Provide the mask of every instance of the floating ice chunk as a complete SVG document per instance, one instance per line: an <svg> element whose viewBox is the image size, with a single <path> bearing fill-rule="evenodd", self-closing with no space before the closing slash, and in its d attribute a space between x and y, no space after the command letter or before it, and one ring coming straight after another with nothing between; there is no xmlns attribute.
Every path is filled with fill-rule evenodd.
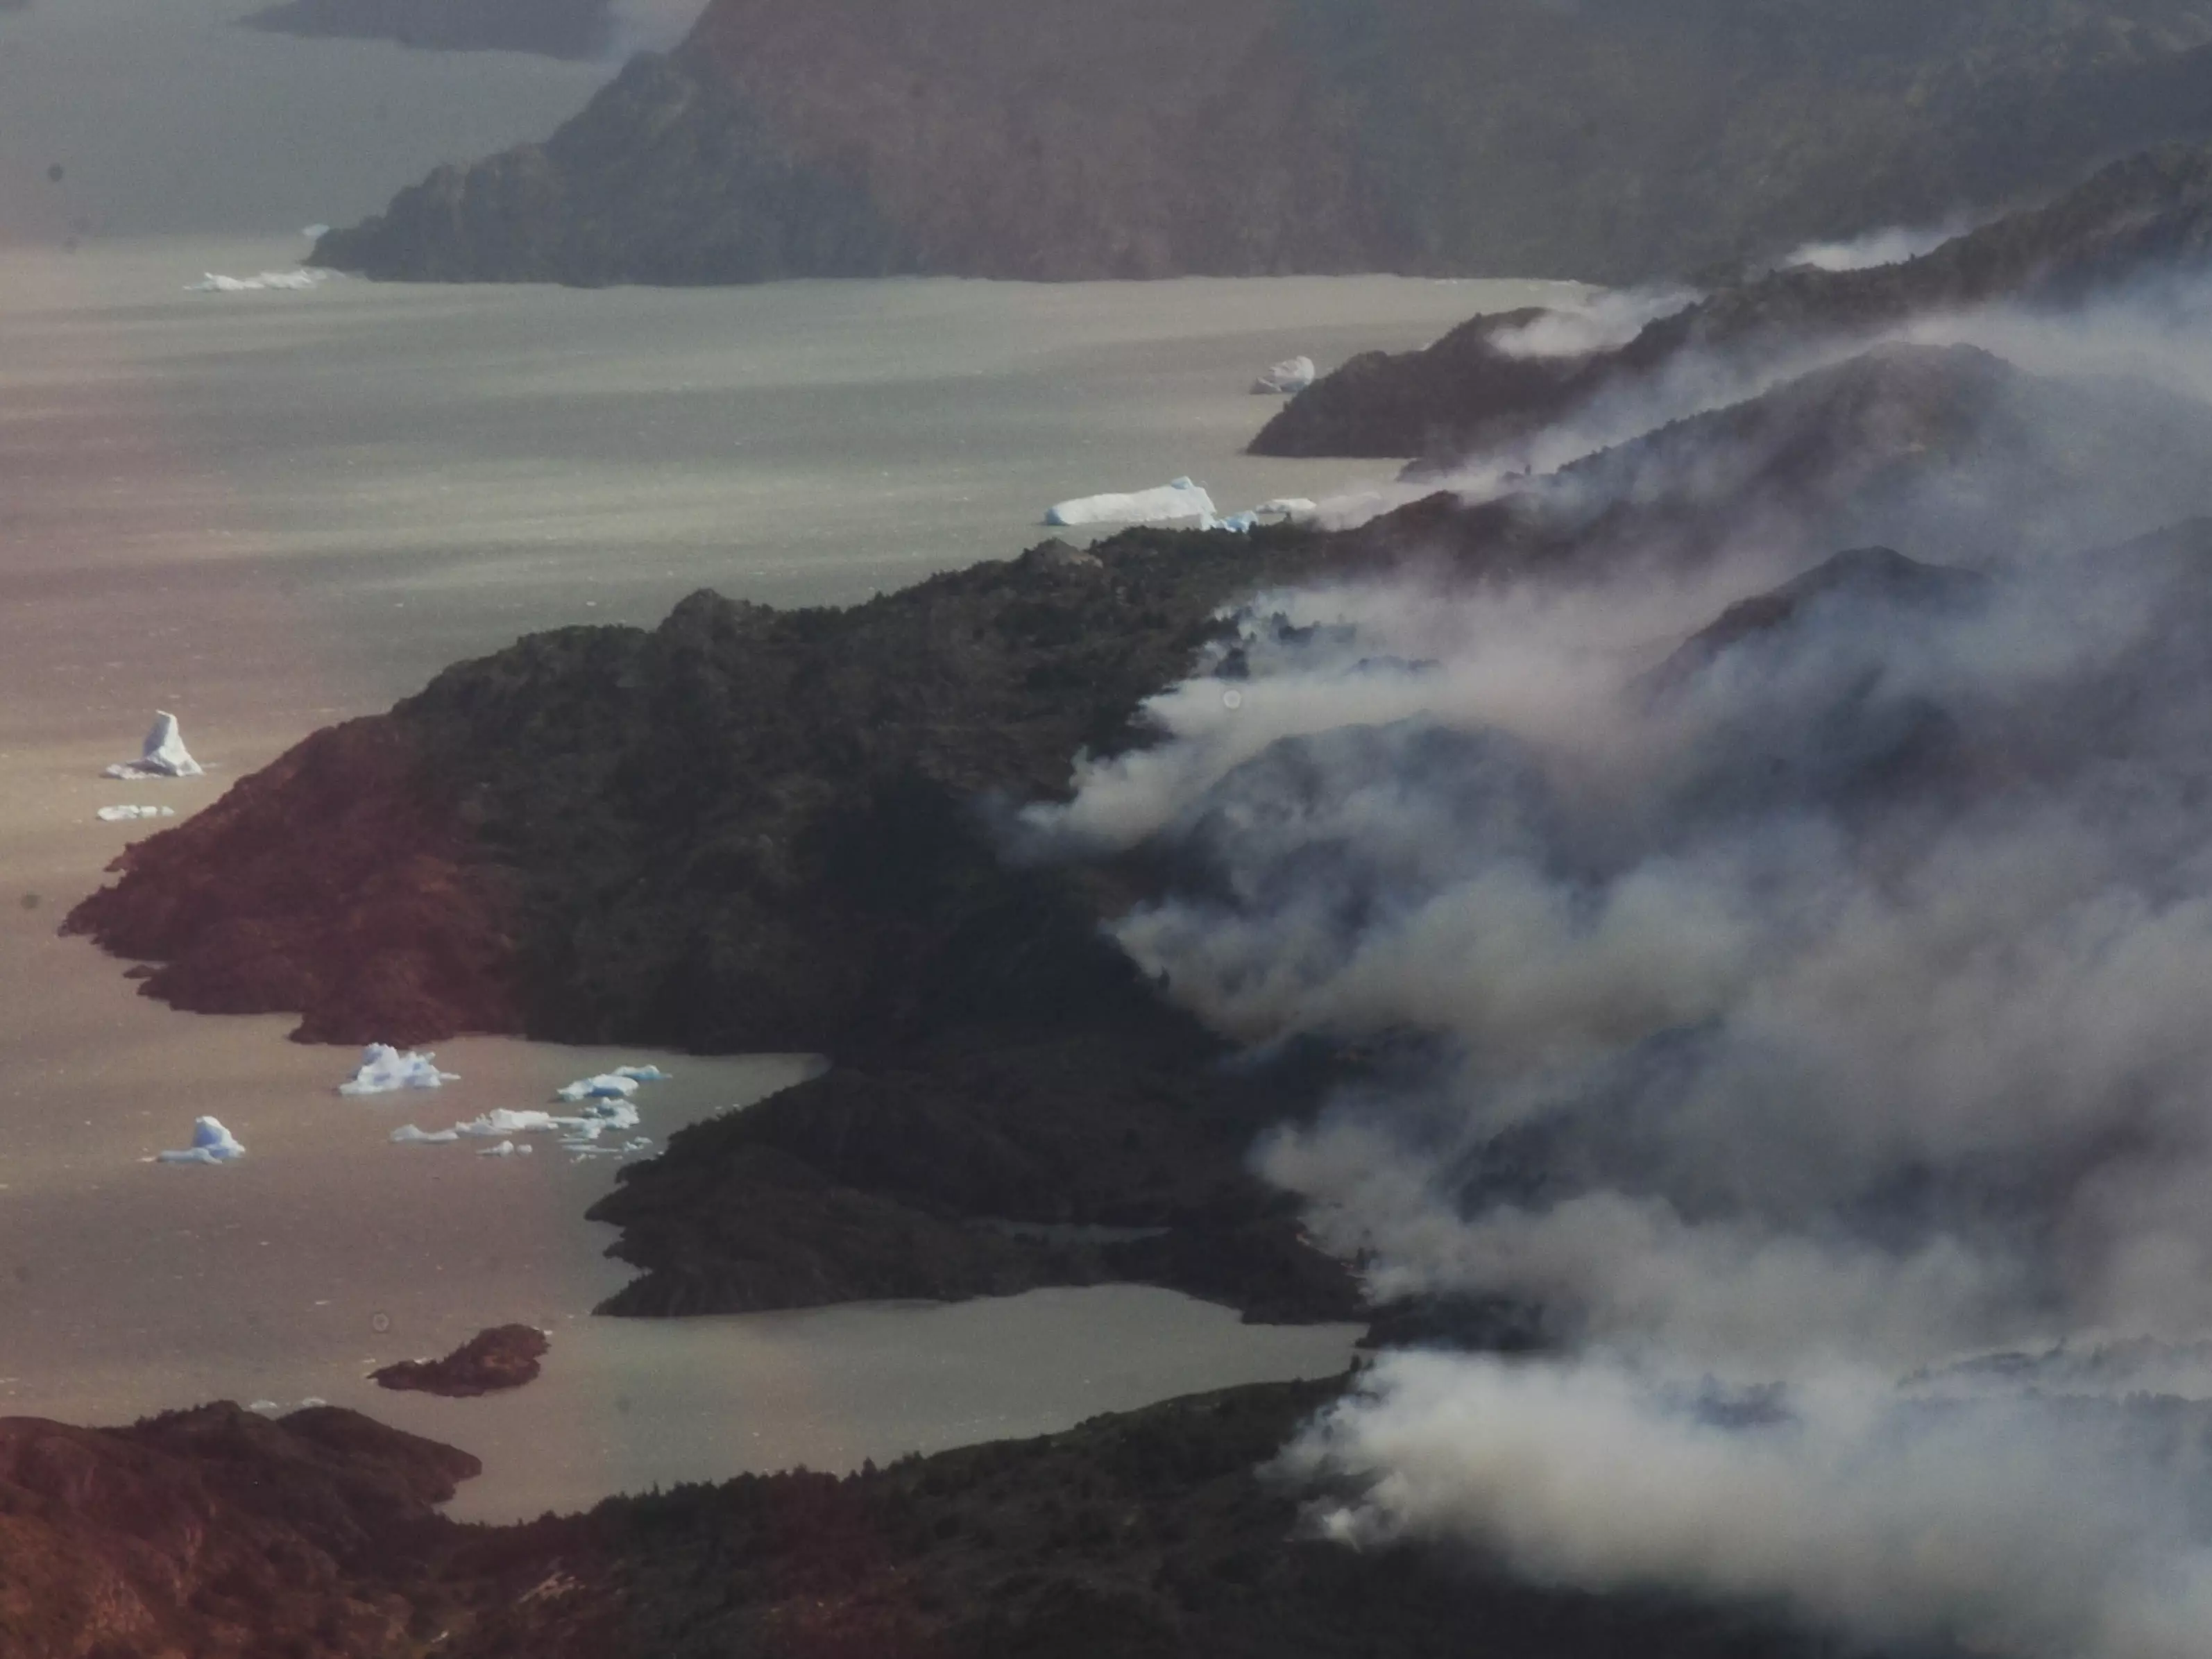
<svg viewBox="0 0 2212 1659"><path fill-rule="evenodd" d="M621 1097L635 1093L639 1080L630 1076L627 1068L572 1082L557 1090L556 1098L571 1103L586 1100Z"/></svg>
<svg viewBox="0 0 2212 1659"><path fill-rule="evenodd" d="M488 1138L555 1130L562 1127L561 1121L543 1111L495 1109L472 1120L453 1126L457 1134L479 1138Z"/></svg>
<svg viewBox="0 0 2212 1659"><path fill-rule="evenodd" d="M114 823L173 817L176 816L175 809L166 805L107 805L96 810L96 817L103 822Z"/></svg>
<svg viewBox="0 0 2212 1659"><path fill-rule="evenodd" d="M282 1405L274 1401L264 1399L252 1401L246 1408L249 1412L266 1416L274 1416L283 1410Z"/></svg>
<svg viewBox="0 0 2212 1659"><path fill-rule="evenodd" d="M653 1082L671 1080L672 1076L655 1065L648 1064L642 1066L623 1066L615 1068L612 1075L641 1082Z"/></svg>
<svg viewBox="0 0 2212 1659"><path fill-rule="evenodd" d="M532 1156L535 1149L527 1143L519 1144L511 1139L504 1139L495 1146L479 1149L477 1156L505 1158L518 1156Z"/></svg>
<svg viewBox="0 0 2212 1659"><path fill-rule="evenodd" d="M1187 477L1176 479L1164 487L1126 494L1106 494L1061 501L1047 511L1045 524L1062 527L1107 523L1135 524L1212 518L1216 506L1206 491Z"/></svg>
<svg viewBox="0 0 2212 1659"><path fill-rule="evenodd" d="M141 757L137 761L115 763L105 769L104 775L119 779L178 778L201 775L203 769L185 747L176 716L166 711L156 711L154 723L145 739Z"/></svg>
<svg viewBox="0 0 2212 1659"><path fill-rule="evenodd" d="M1317 377L1316 367L1310 357L1301 355L1276 363L1254 384L1252 390L1255 395L1295 394L1310 386Z"/></svg>
<svg viewBox="0 0 2212 1659"><path fill-rule="evenodd" d="M458 1128L432 1132L424 1130L410 1122L392 1131L389 1139L392 1143L405 1145L449 1144L460 1139Z"/></svg>
<svg viewBox="0 0 2212 1659"><path fill-rule="evenodd" d="M238 293L285 290L298 291L311 289L333 279L338 273L319 268L302 266L283 270L265 270L252 277L238 277L212 272L205 273L200 281L188 284L185 291L191 293Z"/></svg>
<svg viewBox="0 0 2212 1659"><path fill-rule="evenodd" d="M330 233L331 227L325 223L318 222L302 228L301 234L311 240L319 240Z"/></svg>
<svg viewBox="0 0 2212 1659"><path fill-rule="evenodd" d="M447 1083L459 1080L459 1074L443 1072L435 1066L434 1052L400 1052L389 1044L375 1043L364 1048L361 1064L353 1079L337 1086L340 1095L363 1096L413 1089L435 1089Z"/></svg>
<svg viewBox="0 0 2212 1659"><path fill-rule="evenodd" d="M163 1151L157 1154L155 1161L165 1164L213 1164L231 1162L246 1156L246 1149L216 1118L203 1115L196 1120L191 1146L186 1149Z"/></svg>

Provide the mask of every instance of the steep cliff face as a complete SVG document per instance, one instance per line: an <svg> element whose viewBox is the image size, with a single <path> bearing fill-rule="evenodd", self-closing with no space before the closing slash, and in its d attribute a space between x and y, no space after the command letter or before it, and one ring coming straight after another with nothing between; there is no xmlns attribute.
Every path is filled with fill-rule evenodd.
<svg viewBox="0 0 2212 1659"><path fill-rule="evenodd" d="M1042 279L1377 270L1628 281L1775 252L1803 240L1995 207L2059 187L2104 160L2165 139L2212 137L2212 7L2199 0L1974 0L1960 6L1825 6L1808 0L1599 0L1568 8L1522 0L1121 0L1109 6L1050 0L1009 14L1001 0L926 0L888 10L861 0L715 0L680 52L635 66L551 141L436 175L320 249L321 262L389 278L690 283L912 271Z"/></svg>

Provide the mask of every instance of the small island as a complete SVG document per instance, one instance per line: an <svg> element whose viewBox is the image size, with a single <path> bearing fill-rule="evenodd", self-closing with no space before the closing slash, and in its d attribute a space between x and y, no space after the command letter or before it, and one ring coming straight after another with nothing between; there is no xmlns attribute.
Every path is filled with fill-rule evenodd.
<svg viewBox="0 0 2212 1659"><path fill-rule="evenodd" d="M406 1360L373 1371L371 1378L384 1389L430 1393L450 1398L471 1397L520 1387L539 1376L540 1361L550 1346L544 1333L520 1323L487 1328L444 1358L434 1361Z"/></svg>

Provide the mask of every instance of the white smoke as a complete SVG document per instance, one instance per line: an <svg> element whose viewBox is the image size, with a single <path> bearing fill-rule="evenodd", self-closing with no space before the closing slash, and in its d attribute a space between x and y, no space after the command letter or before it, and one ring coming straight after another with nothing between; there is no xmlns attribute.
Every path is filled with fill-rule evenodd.
<svg viewBox="0 0 2212 1659"><path fill-rule="evenodd" d="M1654 1585L1783 1604L1869 1639L1942 1639L2036 1659L2200 1659L2212 1649L2212 1490L2203 1486L2212 1288L2212 535L2068 557L2038 544L2051 466L2088 434L2068 428L2008 452L1963 432L1899 453L1942 481L1944 508L1899 520L1929 535L1977 514L2025 555L1948 575L1873 556L1832 565L1785 606L1684 648L1729 604L1800 573L1806 536L1717 533L1698 550L1509 580L1395 577L1262 595L1151 714L1159 742L1079 767L1071 802L1030 814L1031 830L1070 848L1146 848L1166 887L1116 924L1121 943L1181 1002L1241 1042L1419 1040L1407 1063L1261 1148L1262 1169L1304 1199L1318 1242L1362 1265L1376 1294L1499 1296L1544 1307L1560 1352L1543 1361L1392 1355L1293 1452L1299 1468L1352 1486L1321 1518L1348 1542L1409 1534L1470 1538L1540 1578L1597 1589ZM2212 381L2168 316L2117 305L2081 322L1993 314L1925 327L2077 374L2168 347L2159 379L2179 397ZM2128 532L2204 487L2197 475L2103 496L2063 524ZM1962 1367L1967 1355L2127 1342L2188 1364ZM1765 463L1678 437L1665 465L1733 489ZM1624 510L1672 499L1631 465L1577 484ZM2187 1400L2129 1399L2147 1376Z"/></svg>
<svg viewBox="0 0 2212 1659"><path fill-rule="evenodd" d="M1748 1600L1782 1600L1875 1641L1946 1637L1971 1652L2097 1653L2119 1659L2179 1659L2212 1650L2212 1555L2192 1518L2208 1470L2203 1424L2152 1425L2112 1407L2008 1396L1964 1408L1915 1401L1865 1374L1832 1372L1748 1401L1603 1359L1568 1365L1410 1354L1388 1357L1368 1379L1367 1391L1332 1412L1293 1455L1304 1471L1370 1480L1365 1497L1322 1513L1328 1532L1357 1544L1410 1533L1465 1536L1543 1580L1600 1591L1662 1584Z"/></svg>
<svg viewBox="0 0 2212 1659"><path fill-rule="evenodd" d="M1698 290L1670 286L1658 289L1593 290L1547 309L1524 325L1492 335L1492 348L1508 357L1543 358L1577 356L1626 345L1651 323L1683 310L1703 297Z"/></svg>
<svg viewBox="0 0 2212 1659"><path fill-rule="evenodd" d="M1887 227L1845 240L1808 242L1797 247L1777 263L1780 267L1808 266L1828 271L1850 271L1901 264L1931 251L1961 234L1968 226L1955 221L1931 228Z"/></svg>

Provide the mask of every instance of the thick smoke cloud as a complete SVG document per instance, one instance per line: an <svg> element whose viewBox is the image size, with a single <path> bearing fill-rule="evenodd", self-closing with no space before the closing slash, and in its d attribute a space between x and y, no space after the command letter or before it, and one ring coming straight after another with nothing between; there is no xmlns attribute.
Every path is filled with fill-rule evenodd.
<svg viewBox="0 0 2212 1659"><path fill-rule="evenodd" d="M1926 337L1993 346L2075 379L2058 394L1979 401L1936 449L1916 426L1871 474L1769 496L1745 523L1676 510L1683 501L1752 500L1780 461L1769 417L1697 427L1566 483L1570 524L1606 526L1607 557L1509 582L1411 576L1261 595L1152 714L1158 744L1079 766L1072 802L1030 814L1031 834L1068 851L1144 848L1163 890L1115 927L1134 960L1214 1027L1257 1048L1311 1036L1395 1055L1312 1124L1279 1132L1257 1154L1271 1177L1304 1197L1317 1241L1364 1263L1375 1294L1500 1297L1543 1308L1553 1347L1543 1359L1394 1354L1291 1453L1292 1467L1354 1494L1321 1505L1316 1522L1352 1544L1407 1534L1467 1538L1540 1577L1595 1589L1653 1586L1782 1602L1860 1638L2117 1659L2212 1656L2212 1489L2206 1481L2212 1252L2212 529L2122 542L2203 496L2203 471L2154 453L2122 490L2069 497L2063 552L2043 506L2067 454L2140 443L2051 411L2174 410L2202 428L2197 352L2169 352L2154 397L2078 377L2174 337L2172 316L2138 304L2064 325L2014 315L1946 319ZM1881 489L1907 557L1820 543Z"/></svg>

